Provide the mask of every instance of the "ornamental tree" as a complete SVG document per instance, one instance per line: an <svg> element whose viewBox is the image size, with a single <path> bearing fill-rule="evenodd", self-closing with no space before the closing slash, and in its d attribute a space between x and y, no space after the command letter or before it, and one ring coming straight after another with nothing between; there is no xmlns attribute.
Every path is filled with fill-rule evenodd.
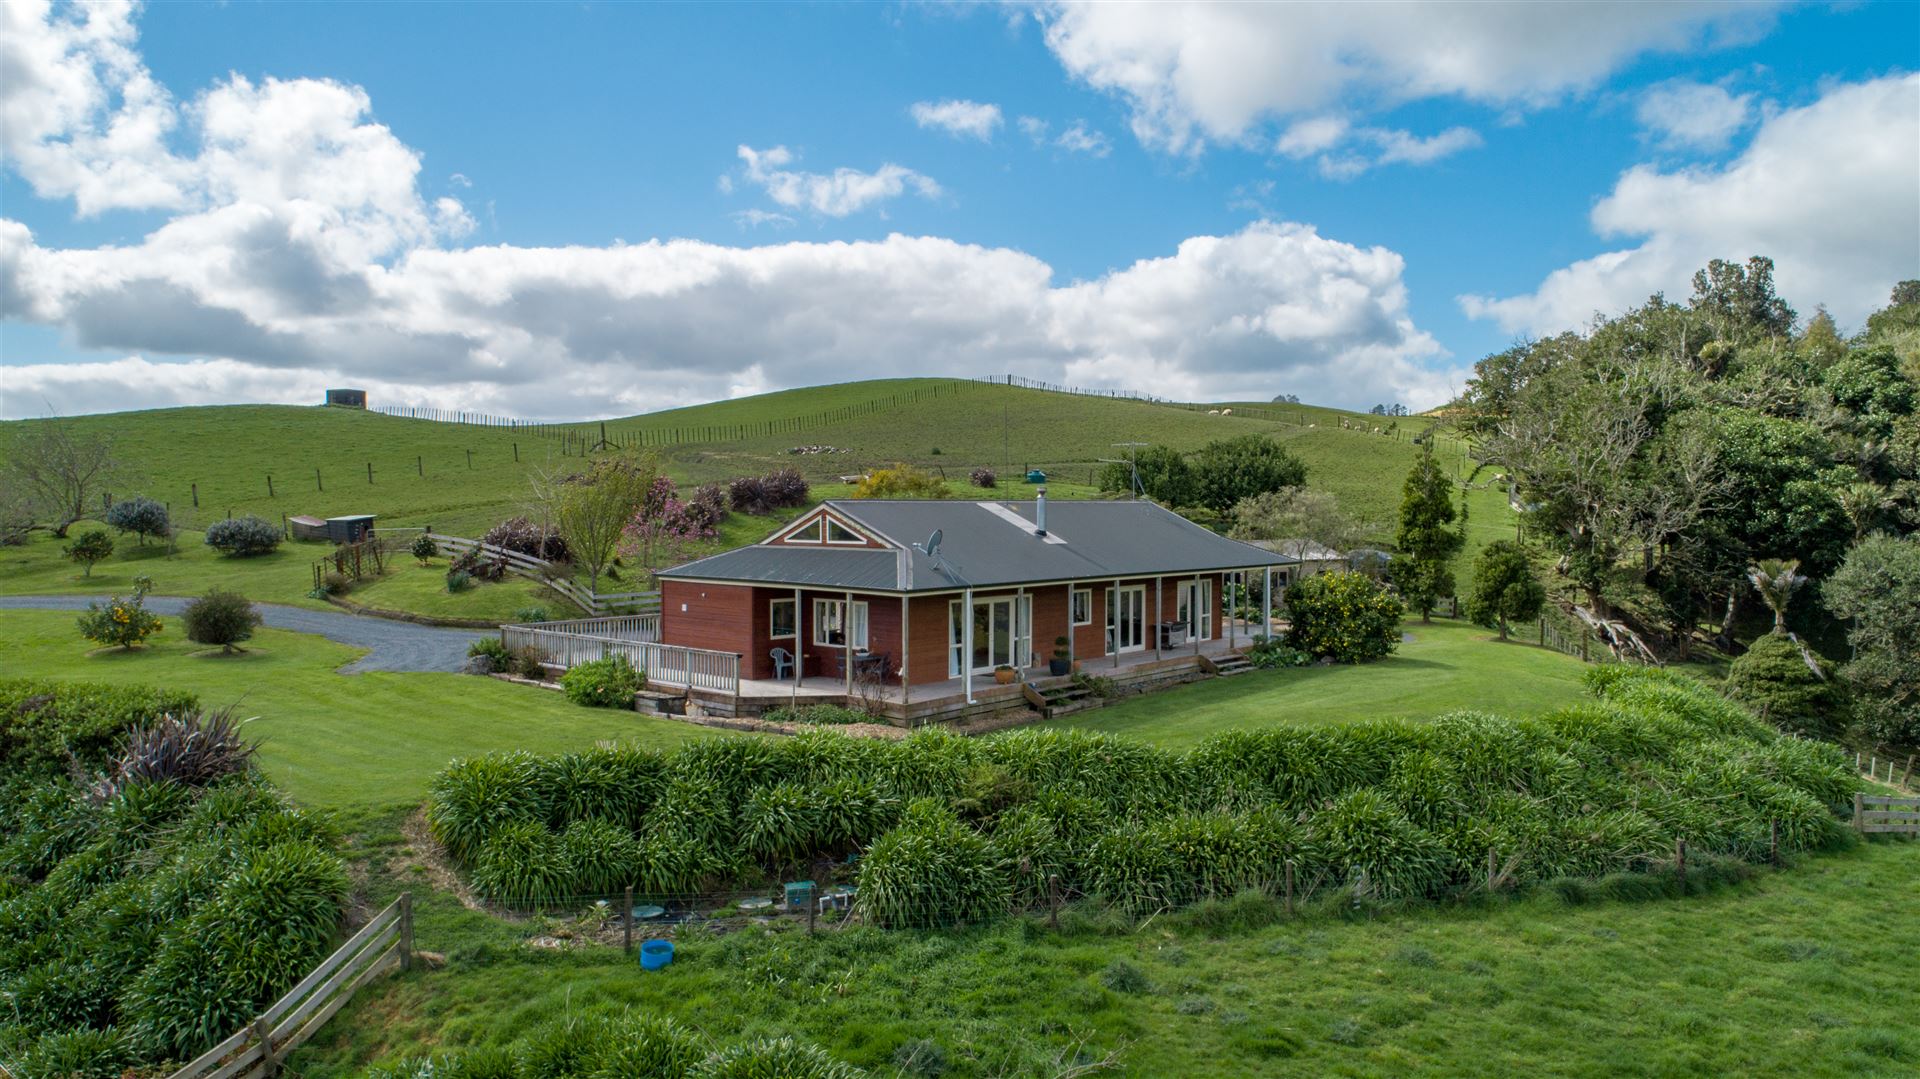
<svg viewBox="0 0 1920 1079"><path fill-rule="evenodd" d="M92 565L111 556L114 550L114 540L103 530L93 530L81 534L63 548L70 560L83 565L83 576L90 577Z"/></svg>
<svg viewBox="0 0 1920 1079"><path fill-rule="evenodd" d="M189 604L183 613L183 622L188 639L198 643L221 646L224 654L236 652L235 645L252 637L254 628L261 623L261 616L243 595L215 588Z"/></svg>
<svg viewBox="0 0 1920 1079"><path fill-rule="evenodd" d="M1453 525L1458 515L1453 500L1453 485L1434 459L1430 440L1405 481L1396 540L1399 552L1390 567L1393 582L1406 602L1421 612L1422 622L1430 622L1431 611L1440 597L1454 593L1455 583L1450 562L1464 544L1465 536Z"/></svg>
<svg viewBox="0 0 1920 1079"><path fill-rule="evenodd" d="M106 513L105 523L120 533L134 533L142 547L148 537L163 538L170 533L169 513L165 505L155 500L142 496L133 497L113 503Z"/></svg>
<svg viewBox="0 0 1920 1079"><path fill-rule="evenodd" d="M1511 541L1499 541L1485 547L1476 562L1474 587L1468 602L1467 612L1470 619L1481 625L1497 629L1501 640L1509 639L1509 622L1530 620L1539 616L1546 600L1545 589L1535 576L1531 564L1524 551Z"/></svg>
<svg viewBox="0 0 1920 1079"><path fill-rule="evenodd" d="M148 576L142 575L135 578L133 594L129 597L112 596L104 603L92 602L77 621L83 636L100 644L130 649L164 628L161 619L143 606L145 597L152 589L152 581Z"/></svg>

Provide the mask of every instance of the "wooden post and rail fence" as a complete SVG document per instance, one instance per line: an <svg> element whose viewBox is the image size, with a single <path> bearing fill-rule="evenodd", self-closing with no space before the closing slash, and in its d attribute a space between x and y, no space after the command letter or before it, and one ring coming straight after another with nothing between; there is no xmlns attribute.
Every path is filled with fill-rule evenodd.
<svg viewBox="0 0 1920 1079"><path fill-rule="evenodd" d="M484 557L498 561L506 571L531 579L560 594L590 615L610 614L617 610L629 610L641 613L658 613L660 601L658 591L635 591L616 593L600 593L592 591L561 576L553 563L519 552L471 539L435 533L429 530L426 534L436 545L442 554L456 556L477 552Z"/></svg>
<svg viewBox="0 0 1920 1079"><path fill-rule="evenodd" d="M410 894L402 894L282 997L243 1028L206 1051L167 1079L272 1079L287 1055L319 1031L365 985L387 971L411 969L413 950L413 920Z"/></svg>

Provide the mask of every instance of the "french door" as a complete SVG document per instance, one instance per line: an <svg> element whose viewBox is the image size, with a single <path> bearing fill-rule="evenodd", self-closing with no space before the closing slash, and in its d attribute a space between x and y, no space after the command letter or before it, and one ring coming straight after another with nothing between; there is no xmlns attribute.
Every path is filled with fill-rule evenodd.
<svg viewBox="0 0 1920 1079"><path fill-rule="evenodd" d="M1186 627L1190 640L1212 640L1213 634L1212 580L1204 578L1197 582L1191 580L1180 583L1177 588L1177 620Z"/></svg>
<svg viewBox="0 0 1920 1079"><path fill-rule="evenodd" d="M966 618L963 601L953 601L950 605L949 677L959 677L964 669L974 674L991 674L999 666L1026 667L1032 654L1031 608L1029 596L975 599L971 613L971 654L967 655Z"/></svg>
<svg viewBox="0 0 1920 1079"><path fill-rule="evenodd" d="M1137 585L1108 590L1107 619L1107 641L1109 654L1142 651L1146 646L1146 613L1145 586Z"/></svg>

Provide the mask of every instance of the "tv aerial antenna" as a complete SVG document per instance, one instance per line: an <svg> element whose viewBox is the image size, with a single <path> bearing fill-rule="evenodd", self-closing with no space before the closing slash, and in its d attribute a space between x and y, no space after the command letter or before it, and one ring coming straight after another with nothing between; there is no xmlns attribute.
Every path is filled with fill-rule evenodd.
<svg viewBox="0 0 1920 1079"><path fill-rule="evenodd" d="M1138 498L1145 498L1144 488L1139 477L1137 462L1137 454L1139 449L1151 444L1143 442L1123 442L1112 444L1113 448L1127 450L1127 456L1119 459L1099 459L1100 463L1109 464L1125 464L1129 466L1131 486L1134 496Z"/></svg>

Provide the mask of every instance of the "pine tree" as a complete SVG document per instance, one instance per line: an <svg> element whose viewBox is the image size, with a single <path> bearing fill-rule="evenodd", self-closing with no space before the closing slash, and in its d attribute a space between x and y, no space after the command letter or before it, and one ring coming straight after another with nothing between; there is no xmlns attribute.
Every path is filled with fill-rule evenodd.
<svg viewBox="0 0 1920 1079"><path fill-rule="evenodd" d="M1423 622L1430 622L1431 611L1441 597L1453 594L1455 585L1451 562L1465 542L1461 530L1453 526L1458 514L1453 499L1453 485L1433 457L1430 440L1405 481L1396 540L1398 551L1390 567L1393 582L1409 605L1421 611Z"/></svg>

